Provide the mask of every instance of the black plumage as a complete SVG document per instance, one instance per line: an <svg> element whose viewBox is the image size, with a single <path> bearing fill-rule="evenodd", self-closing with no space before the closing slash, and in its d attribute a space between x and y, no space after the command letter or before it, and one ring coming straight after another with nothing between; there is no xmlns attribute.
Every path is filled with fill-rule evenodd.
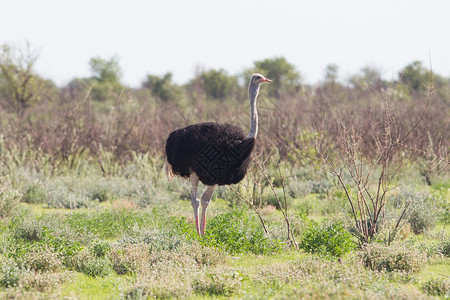
<svg viewBox="0 0 450 300"><path fill-rule="evenodd" d="M188 177L194 172L202 183L206 185L222 185L235 184L239 182L245 177L250 161L250 157L255 145L255 137L246 138L241 128L233 125L209 122L191 125L174 131L167 138L166 149L167 161L171 166L174 174L184 177Z"/></svg>

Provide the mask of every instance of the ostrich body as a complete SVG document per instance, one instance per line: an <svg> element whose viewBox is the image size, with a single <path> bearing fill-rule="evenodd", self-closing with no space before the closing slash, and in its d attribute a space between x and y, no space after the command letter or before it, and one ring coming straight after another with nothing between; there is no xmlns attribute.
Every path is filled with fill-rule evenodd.
<svg viewBox="0 0 450 300"><path fill-rule="evenodd" d="M191 185L191 202L194 212L194 216L198 234L204 234L206 221L206 211L211 199L214 190L217 185L226 185L239 183L245 176L250 162L250 155L254 148L258 129L258 118L256 104L260 83L272 81L259 74L252 74L249 84L249 97L251 113L250 133L246 136L241 128L233 125L210 122L195 124L173 131L169 136L166 143L166 173L170 182L176 175L190 179ZM197 198L197 189L199 181L208 186L201 199L201 224L199 221L198 214L200 202Z"/></svg>

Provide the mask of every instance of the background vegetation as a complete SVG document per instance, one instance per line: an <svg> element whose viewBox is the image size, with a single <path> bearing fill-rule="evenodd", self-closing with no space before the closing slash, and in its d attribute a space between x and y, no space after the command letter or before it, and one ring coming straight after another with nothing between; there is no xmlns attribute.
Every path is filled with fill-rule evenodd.
<svg viewBox="0 0 450 300"><path fill-rule="evenodd" d="M448 296L450 241L448 237L449 199L448 146L450 117L450 79L434 73L418 61L404 67L395 80L385 82L377 69L366 67L345 81L339 79L338 65L329 65L324 72L324 80L312 86L303 84L299 70L282 57L265 59L238 74L230 74L225 70L199 70L189 82L181 85L173 82L171 73L160 75L148 74L138 89L122 84L119 58L91 58L91 78L75 78L65 86L59 87L35 73L34 65L38 57L30 47L24 50L3 44L0 55L0 293L2 298L151 298L233 296L244 298L409 298ZM206 235L199 238L194 228L189 198L189 184L180 179L170 183L165 179L163 150L166 137L173 130L195 122L212 121L228 122L249 128L247 81L251 72L261 72L274 82L263 87L258 104L261 128L251 170L241 184L217 189L210 209Z"/></svg>

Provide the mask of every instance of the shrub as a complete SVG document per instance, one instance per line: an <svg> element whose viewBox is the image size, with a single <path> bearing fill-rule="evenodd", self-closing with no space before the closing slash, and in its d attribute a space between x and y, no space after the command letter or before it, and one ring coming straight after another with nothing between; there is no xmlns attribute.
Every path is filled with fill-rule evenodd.
<svg viewBox="0 0 450 300"><path fill-rule="evenodd" d="M106 256L111 249L110 243L99 241L93 245L91 250L93 255L98 258L102 258L106 257Z"/></svg>
<svg viewBox="0 0 450 300"><path fill-rule="evenodd" d="M446 257L450 257L450 239L449 239L442 241L440 245L439 246L439 252Z"/></svg>
<svg viewBox="0 0 450 300"><path fill-rule="evenodd" d="M22 201L28 203L32 204L39 203L44 203L46 199L47 196L45 191L43 187L39 184L34 184L34 185L27 187L22 197Z"/></svg>
<svg viewBox="0 0 450 300"><path fill-rule="evenodd" d="M397 207L403 206L405 201L410 203L407 212L406 217L410 225L412 230L415 234L419 234L431 229L435 226L437 219L437 215L441 212L438 203L438 199L432 195L428 194L429 193L415 191L411 189L404 189L400 191L400 192L396 200Z"/></svg>
<svg viewBox="0 0 450 300"><path fill-rule="evenodd" d="M46 245L41 246L43 247L38 247L26 253L24 260L24 265L29 268L33 270L42 272L46 271L50 271L54 272L58 270L62 267L62 263L57 254L54 250L50 248Z"/></svg>
<svg viewBox="0 0 450 300"><path fill-rule="evenodd" d="M285 202L284 193L282 189L276 189L275 192L271 190L267 190L267 192L263 194L263 199L262 203L265 207L269 205L274 207L277 209L284 208L285 204ZM288 194L286 194L286 203L289 207L292 202L292 197ZM281 203L281 208L280 206Z"/></svg>
<svg viewBox="0 0 450 300"><path fill-rule="evenodd" d="M436 296L445 297L449 295L450 289L450 281L444 279L438 278L434 279L431 279L423 283L421 287L423 291L429 295Z"/></svg>
<svg viewBox="0 0 450 300"><path fill-rule="evenodd" d="M295 177L295 178L290 180L288 186L287 185L287 190L289 194L292 198L301 198L307 196L312 191L313 185L311 181L304 181Z"/></svg>
<svg viewBox="0 0 450 300"><path fill-rule="evenodd" d="M351 234L346 229L339 221L325 221L319 225L316 221L311 221L303 236L302 240L300 243L299 247L305 251L313 253L317 253L325 255L337 256L338 257L348 252L354 248L354 244L351 238Z"/></svg>
<svg viewBox="0 0 450 300"><path fill-rule="evenodd" d="M137 259L135 261L129 260L130 262L135 264L137 271L133 272L136 279L134 287L125 292L126 297L143 298L159 299L186 298L192 295L192 281L200 275L200 266L184 251L153 251L148 255L149 247L145 245L140 245L141 249L137 249L138 251L147 250L147 254L145 254L146 260L144 261ZM124 258L127 259L128 254L124 254ZM128 245L133 247L138 245Z"/></svg>
<svg viewBox="0 0 450 300"><path fill-rule="evenodd" d="M83 194L79 194L71 192L66 188L61 187L57 189L50 192L48 201L48 205L55 208L77 209L80 208L90 208L94 206L96 202L93 201Z"/></svg>
<svg viewBox="0 0 450 300"><path fill-rule="evenodd" d="M156 279L152 277L145 282L139 283L134 286L126 291L125 291L124 299L185 299L192 295L192 288L189 283L184 281L172 278L168 279L165 276L164 279Z"/></svg>
<svg viewBox="0 0 450 300"><path fill-rule="evenodd" d="M10 215L14 208L19 204L20 200L19 195L18 197L18 192L14 190L11 190L5 187L0 187L0 218L6 217Z"/></svg>
<svg viewBox="0 0 450 300"><path fill-rule="evenodd" d="M10 226L12 230L14 238L18 239L22 239L26 241L39 241L43 238L44 234L44 229L43 224L40 219L36 218L30 211L24 210L21 214L11 220Z"/></svg>
<svg viewBox="0 0 450 300"><path fill-rule="evenodd" d="M180 228L173 228L172 232L168 232L160 230L156 230L148 231L142 241L151 246L151 249L155 251L174 251L186 243L186 239L182 232L179 232Z"/></svg>
<svg viewBox="0 0 450 300"><path fill-rule="evenodd" d="M195 260L199 267L209 266L208 267L221 265L221 264L225 263L225 254L222 250L210 247L203 246L197 243L194 243L183 247L180 251L186 253Z"/></svg>
<svg viewBox="0 0 450 300"><path fill-rule="evenodd" d="M146 245L128 245L124 246L113 246L108 256L111 261L112 268L118 275L132 274L142 269L148 269L150 266L150 248Z"/></svg>
<svg viewBox="0 0 450 300"><path fill-rule="evenodd" d="M82 251L83 247L80 243L76 241L72 241L59 237L54 236L50 233L46 231L45 234L44 243L53 248L54 251L57 252L64 265L69 265L72 258Z"/></svg>
<svg viewBox="0 0 450 300"><path fill-rule="evenodd" d="M360 253L360 255L364 262L365 266L371 269L371 270L391 272L396 271L417 272L421 270L427 261L426 254L419 251L419 250L408 248L404 245L396 244L389 246L375 243L373 244L366 244Z"/></svg>
<svg viewBox="0 0 450 300"><path fill-rule="evenodd" d="M93 200L97 200L100 202L104 202L112 198L109 191L103 188L96 188L92 193L90 198Z"/></svg>
<svg viewBox="0 0 450 300"><path fill-rule="evenodd" d="M52 272L40 272L33 271L24 273L20 280L20 285L22 285L28 289L34 289L42 292L50 290L58 286L72 278L73 272L54 273Z"/></svg>
<svg viewBox="0 0 450 300"><path fill-rule="evenodd" d="M322 178L316 181L312 180L310 181L311 187L311 193L323 194L327 194L332 188L333 187L333 183L327 178Z"/></svg>
<svg viewBox="0 0 450 300"><path fill-rule="evenodd" d="M231 253L243 253L266 254L280 251L281 244L275 240L271 240L266 236L260 223L254 215L249 215L247 211L242 209L236 209L231 212L215 216L207 224L206 232L199 243L206 246L216 247L223 249Z"/></svg>
<svg viewBox="0 0 450 300"><path fill-rule="evenodd" d="M95 277L105 277L109 275L111 268L111 264L108 259L104 258L95 257L86 251L81 251L75 255L72 259L72 265L76 271L78 271L90 276Z"/></svg>
<svg viewBox="0 0 450 300"><path fill-rule="evenodd" d="M2 259L3 257L0 267L0 285L6 287L12 287L17 285L19 281L20 277L20 271L19 267L15 261L11 259L7 259L5 260L3 256Z"/></svg>
<svg viewBox="0 0 450 300"><path fill-rule="evenodd" d="M238 292L242 285L243 276L240 273L236 272L232 274L216 273L207 274L207 276L199 279L196 279L193 283L194 292L205 295L222 296L230 296Z"/></svg>

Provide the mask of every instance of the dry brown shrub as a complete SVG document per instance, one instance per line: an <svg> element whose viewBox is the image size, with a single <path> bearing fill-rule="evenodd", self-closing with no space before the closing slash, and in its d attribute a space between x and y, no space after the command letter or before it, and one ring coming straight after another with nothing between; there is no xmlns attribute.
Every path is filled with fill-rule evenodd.
<svg viewBox="0 0 450 300"><path fill-rule="evenodd" d="M56 272L62 268L62 261L59 259L58 254L54 250L47 246L43 246L42 248L36 248L26 253L24 260L24 265L34 271L41 272Z"/></svg>
<svg viewBox="0 0 450 300"><path fill-rule="evenodd" d="M74 272L67 271L62 273L48 272L33 271L29 271L24 273L19 282L19 286L34 290L41 291L48 291L56 288L64 283L71 281L75 278Z"/></svg>
<svg viewBox="0 0 450 300"><path fill-rule="evenodd" d="M150 248L148 245L117 245L112 247L111 251L107 254L111 262L113 270L119 275L139 273L146 273L150 268L151 263L150 262L151 259Z"/></svg>

